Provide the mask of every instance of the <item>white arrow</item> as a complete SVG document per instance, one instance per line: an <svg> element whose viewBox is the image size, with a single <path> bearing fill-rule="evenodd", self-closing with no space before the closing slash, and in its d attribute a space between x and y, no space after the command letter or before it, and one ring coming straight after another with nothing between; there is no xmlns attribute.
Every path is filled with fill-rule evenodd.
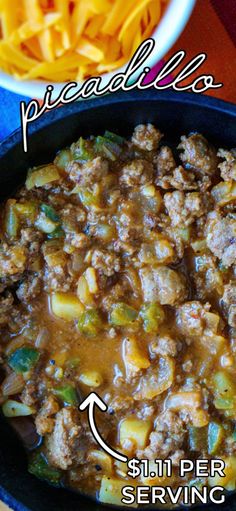
<svg viewBox="0 0 236 511"><path fill-rule="evenodd" d="M91 431L96 441L103 449L105 451L113 457L122 462L127 462L128 460L127 456L123 455L109 447L104 441L101 437L97 429L94 416L94 409L96 404L100 410L104 412L106 411L108 407L102 399L95 392L91 392L80 405L79 408L80 411L84 411L88 407L88 418Z"/></svg>

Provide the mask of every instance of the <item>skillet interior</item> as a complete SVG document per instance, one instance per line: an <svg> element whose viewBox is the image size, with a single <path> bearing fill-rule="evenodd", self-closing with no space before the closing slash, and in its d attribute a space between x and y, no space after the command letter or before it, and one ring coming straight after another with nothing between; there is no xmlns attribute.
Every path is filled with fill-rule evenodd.
<svg viewBox="0 0 236 511"><path fill-rule="evenodd" d="M99 134L106 129L117 132L125 136L129 136L134 126L141 122L151 122L157 125L165 134L165 139L170 143L176 144L181 134L188 133L192 131L199 131L213 143L228 148L236 147L236 106L206 97L185 93L145 91L140 92L119 94L89 101L80 102L60 108L45 115L30 126L29 148L28 153L23 153L20 129L0 145L0 199L2 200L23 181L27 168L33 165L37 165L51 161L58 150L68 145L81 135ZM81 510L94 511L108 508L71 492L55 489L39 481L28 473L24 452L18 440L2 419L0 425L0 498L6 502L16 511L77 511ZM220 506L221 511L236 511L236 496L231 495L225 504ZM220 507L212 505L194 507L195 511L205 508L209 511L214 511Z"/></svg>

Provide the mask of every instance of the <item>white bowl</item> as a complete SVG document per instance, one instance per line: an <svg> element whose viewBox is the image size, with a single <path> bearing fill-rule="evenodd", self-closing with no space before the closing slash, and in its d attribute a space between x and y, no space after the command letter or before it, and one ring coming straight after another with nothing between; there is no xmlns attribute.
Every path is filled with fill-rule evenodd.
<svg viewBox="0 0 236 511"><path fill-rule="evenodd" d="M156 43L155 49L145 63L146 66L153 67L170 49L176 41L183 30L193 10L196 0L171 0L169 5L166 10L165 14L152 35L152 36ZM10 75L0 71L0 86L11 91L27 97L42 99L44 96L47 82L41 80L18 81ZM127 64L120 68L110 73L103 74L103 86L106 85L114 74L124 71ZM63 83L57 83L53 83L55 94L58 95L64 85Z"/></svg>

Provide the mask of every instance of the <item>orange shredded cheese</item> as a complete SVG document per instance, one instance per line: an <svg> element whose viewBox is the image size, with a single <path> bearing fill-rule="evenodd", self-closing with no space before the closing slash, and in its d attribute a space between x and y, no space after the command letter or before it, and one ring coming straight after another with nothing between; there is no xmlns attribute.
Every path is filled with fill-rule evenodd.
<svg viewBox="0 0 236 511"><path fill-rule="evenodd" d="M17 78L23 80L36 79L65 82L72 80L82 81L92 75L96 75L115 70L126 63L143 40L150 36L160 20L168 0L11 0L0 0L0 68Z"/></svg>

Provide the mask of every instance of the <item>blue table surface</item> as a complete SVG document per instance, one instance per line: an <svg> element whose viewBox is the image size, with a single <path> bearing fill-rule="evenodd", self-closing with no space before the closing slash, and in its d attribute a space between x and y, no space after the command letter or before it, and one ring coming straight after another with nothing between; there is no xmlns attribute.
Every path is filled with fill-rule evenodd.
<svg viewBox="0 0 236 511"><path fill-rule="evenodd" d="M0 87L0 142L16 129L20 127L20 103L22 100L29 101L29 98L25 98L24 96L20 96L4 89Z"/></svg>

